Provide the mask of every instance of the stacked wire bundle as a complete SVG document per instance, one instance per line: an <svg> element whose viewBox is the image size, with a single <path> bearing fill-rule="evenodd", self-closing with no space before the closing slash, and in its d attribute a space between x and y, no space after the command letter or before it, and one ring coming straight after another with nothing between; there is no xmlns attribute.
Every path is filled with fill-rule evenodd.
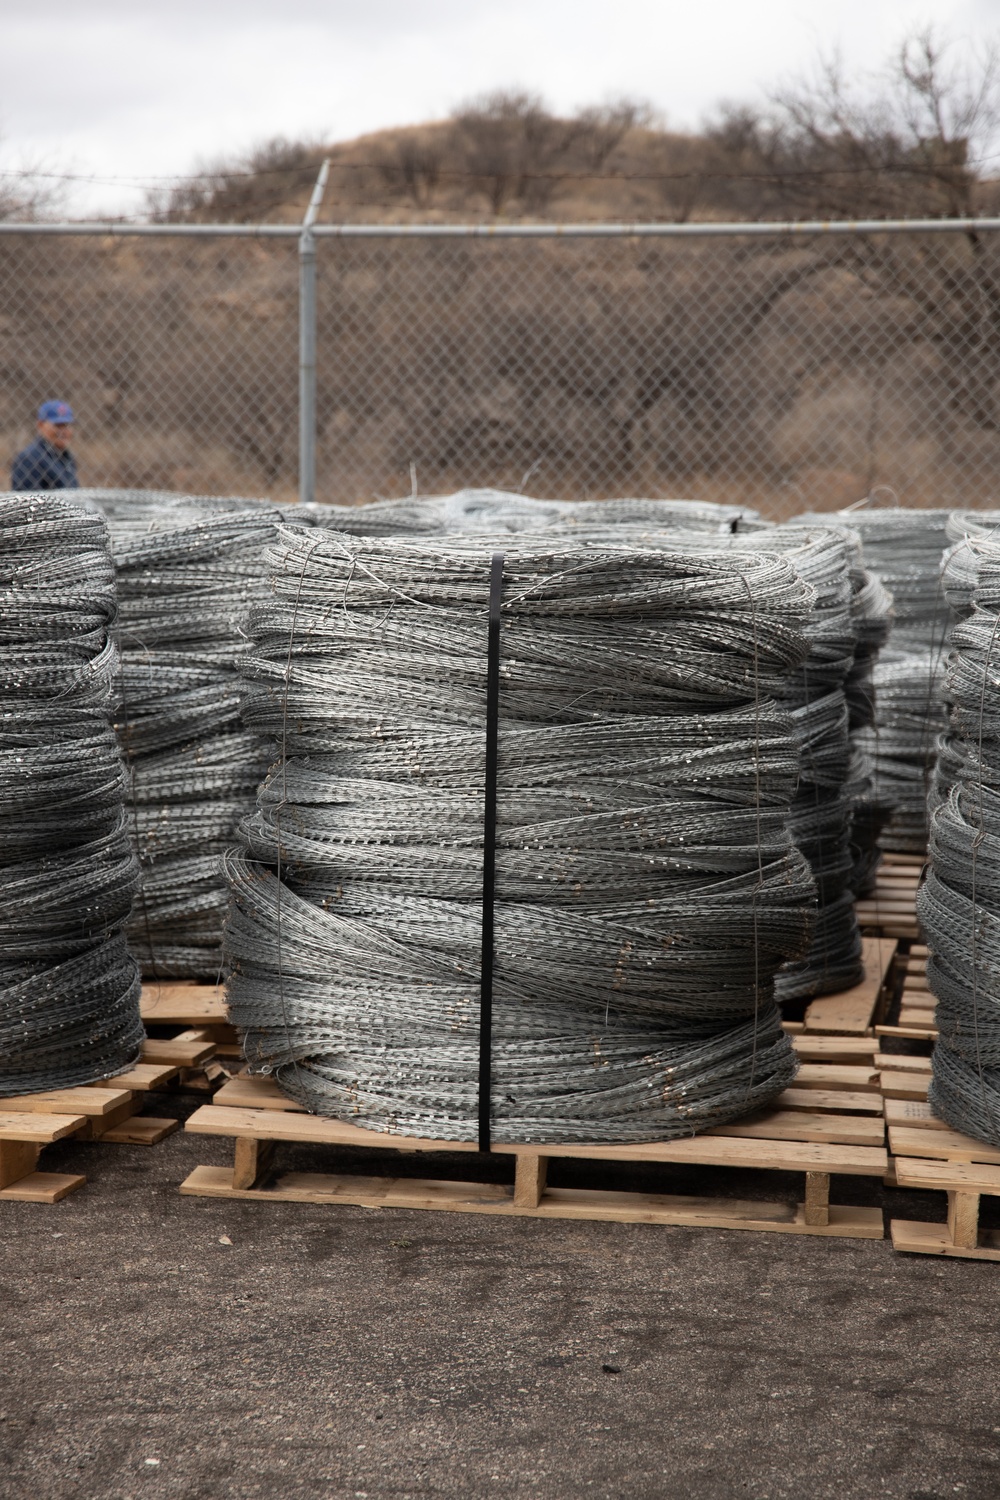
<svg viewBox="0 0 1000 1500"><path fill-rule="evenodd" d="M875 724L858 735L858 743L874 764L875 800L891 808L878 842L884 850L923 854L927 840L927 801L936 758L938 737L947 723L943 698L944 656L950 615L940 580L941 558L948 543L946 511L895 509L842 511L841 519L860 534L866 566L880 579L892 596L894 620L890 639L874 668Z"/></svg>
<svg viewBox="0 0 1000 1500"><path fill-rule="evenodd" d="M944 555L941 571L941 585L953 625L966 619L974 612L974 597L979 581L981 541L1000 542L1000 512L955 511L948 517L947 534L952 544ZM938 737L936 761L928 800L931 813L946 800L957 778L966 750L962 737L956 734L950 724ZM946 678L943 694L946 710L951 708ZM984 590L990 586L984 581Z"/></svg>
<svg viewBox="0 0 1000 1500"><path fill-rule="evenodd" d="M0 1097L87 1083L122 1071L137 1059L144 1038L138 1008L140 980L126 945L125 927L139 872L128 840L124 801L128 783L111 722L117 659L110 633L115 617L115 585L105 524L98 514L63 500L17 495L0 501Z"/></svg>
<svg viewBox="0 0 1000 1500"><path fill-rule="evenodd" d="M659 511L660 502L622 502L579 506L584 517L598 516L596 524L575 523L567 534L591 546L729 551L735 553L771 551L786 556L812 591L812 603L803 627L810 651L775 692L790 712L800 747L800 775L788 818L792 837L810 863L817 885L818 910L809 952L781 970L776 979L776 994L783 1003L849 988L863 977L862 945L854 907L852 835L857 790L848 780L859 773L850 753L847 683L860 680L865 667L858 664L859 641L871 649L885 630L887 601L884 589L858 563L859 543L843 526L769 525L744 518L741 532L726 524L722 535L671 526L675 516L686 522L685 509ZM631 519L648 505L653 522L642 525ZM869 617L881 612L880 629ZM619 513L624 519L616 525L608 522Z"/></svg>
<svg viewBox="0 0 1000 1500"><path fill-rule="evenodd" d="M918 896L918 911L931 952L927 968L929 984L937 999L936 1019L939 1035L934 1054L930 1101L934 1112L956 1129L1000 1147L1000 648L1000 542L978 539L970 545L979 572L970 614L953 626L946 688L950 702L954 771L951 789L931 815L930 872Z"/></svg>
<svg viewBox="0 0 1000 1500"><path fill-rule="evenodd" d="M502 595L492 1072L496 1140L637 1140L685 1135L754 1109L788 1085L796 1066L772 996L775 970L807 947L815 885L786 828L799 754L791 719L773 696L804 658L811 591L784 558L587 548L539 537L508 543ZM489 544L471 539L384 541L284 531L272 552L274 598L254 608L243 713L248 727L284 746L244 832L248 856L230 858L229 1007L251 1063L307 1107L383 1131L465 1140L476 1137L483 864Z"/></svg>
<svg viewBox="0 0 1000 1500"><path fill-rule="evenodd" d="M846 686L855 664L857 637L850 541L840 530L789 525L733 539L733 546L768 547L787 557L813 589L814 600L805 629L810 648L806 661L788 677L777 695L792 711L800 747L800 773L788 820L792 838L809 862L816 883L818 910L809 952L785 966L776 979L776 995L781 1002L807 999L848 988L863 978L862 950L851 885L853 866L851 836L854 802L848 783L851 768L850 717Z"/></svg>
<svg viewBox="0 0 1000 1500"><path fill-rule="evenodd" d="M866 568L859 536L845 527L844 532L850 554L851 610L855 641L853 661L844 685L847 706L851 757L845 789L851 805L850 845L853 864L848 884L857 897L872 892L881 855L879 838L892 810L879 794L870 742L876 720L875 671L880 653L889 638L892 624L892 597L879 577Z"/></svg>
<svg viewBox="0 0 1000 1500"><path fill-rule="evenodd" d="M143 875L129 931L132 947L150 976L215 979L220 969L222 930L228 898L221 861L268 768L273 750L240 723L237 662L245 647L242 627L250 606L267 588L262 556L279 519L272 506L232 509L176 497L167 505L139 496L114 507L110 524L120 606L121 705L117 724L130 771L130 828Z"/></svg>

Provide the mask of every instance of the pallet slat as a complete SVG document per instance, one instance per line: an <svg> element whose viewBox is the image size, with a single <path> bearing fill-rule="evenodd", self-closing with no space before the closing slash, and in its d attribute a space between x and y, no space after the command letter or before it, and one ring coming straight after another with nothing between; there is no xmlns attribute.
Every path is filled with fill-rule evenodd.
<svg viewBox="0 0 1000 1500"><path fill-rule="evenodd" d="M270 1186L250 1189L233 1188L231 1168L197 1167L180 1187L181 1194L263 1201L344 1204L366 1207L428 1209L495 1214L500 1216L591 1220L778 1232L881 1240L883 1233L881 1210L832 1205L826 1225L807 1224L804 1206L740 1200L683 1197L679 1195L609 1192L581 1189L549 1189L536 1207L518 1205L510 1188L463 1183L384 1178L360 1178L327 1174L287 1173Z"/></svg>
<svg viewBox="0 0 1000 1500"><path fill-rule="evenodd" d="M673 1141L616 1145L567 1143L520 1145L497 1143L493 1150L498 1154L540 1153L551 1157L632 1162L686 1162L715 1166L745 1166L794 1171L818 1170L856 1175L879 1175L885 1170L886 1152L881 1146L751 1138L709 1133ZM443 1141L387 1135L362 1129L337 1120L271 1110L240 1109L214 1103L199 1108L189 1117L185 1128L193 1133L384 1149L388 1147L417 1152L477 1152L476 1142Z"/></svg>

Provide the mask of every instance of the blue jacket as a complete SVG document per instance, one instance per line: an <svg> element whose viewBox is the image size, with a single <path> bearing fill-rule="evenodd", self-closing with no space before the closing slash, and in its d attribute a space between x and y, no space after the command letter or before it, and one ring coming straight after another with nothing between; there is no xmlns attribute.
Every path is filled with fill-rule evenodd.
<svg viewBox="0 0 1000 1500"><path fill-rule="evenodd" d="M75 459L69 450L59 451L43 437L39 437L15 457L12 468L11 487L13 491L32 492L79 488Z"/></svg>

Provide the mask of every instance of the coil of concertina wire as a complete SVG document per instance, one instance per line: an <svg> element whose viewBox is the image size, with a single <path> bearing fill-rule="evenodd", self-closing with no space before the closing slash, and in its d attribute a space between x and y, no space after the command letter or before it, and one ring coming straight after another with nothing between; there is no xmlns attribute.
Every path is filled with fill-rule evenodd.
<svg viewBox="0 0 1000 1500"><path fill-rule="evenodd" d="M945 692L951 709L943 766L937 777L929 852L931 872L918 897L918 911L931 951L927 969L930 987L937 998L936 1019L939 1035L934 1053L929 1098L934 1112L955 1128L1000 1147L1000 650L1000 541L973 532L961 560L962 588L949 591L957 606L958 622L953 626ZM955 552L945 566L954 579Z"/></svg>
<svg viewBox="0 0 1000 1500"><path fill-rule="evenodd" d="M785 826L800 761L791 717L772 696L809 651L802 630L814 596L787 560L773 555L612 550L539 535L507 540L502 618L493 1021L494 1140L637 1140L685 1135L758 1107L790 1082L796 1065L772 998L774 971L807 947L816 887ZM492 546L484 539L389 541L285 530L271 551L274 597L253 609L243 711L248 730L278 737L284 749L244 830L247 855L230 857L229 1004L251 1062L309 1108L385 1131L467 1140L476 1138L488 594Z"/></svg>
<svg viewBox="0 0 1000 1500"><path fill-rule="evenodd" d="M278 521L296 510L267 503L96 491L95 503L108 513L119 596L121 650L121 702L117 725L130 771L130 833L141 865L141 885L129 931L130 943L149 976L215 979L220 970L222 929L228 899L222 863L272 758L273 750L240 724L236 663L246 644L241 630L250 605L266 589L262 555Z"/></svg>
<svg viewBox="0 0 1000 1500"><path fill-rule="evenodd" d="M855 806L846 796L849 771L857 778L863 771L850 757L848 680L862 675L886 630L888 603L884 590L860 567L858 538L841 525L809 528L792 524L777 527L743 515L699 532L689 529L692 514L703 522L711 507L664 502L609 501L573 508L581 514L570 525L558 518L549 529L594 546L660 549L771 551L787 557L814 591L805 630L810 646L808 658L771 689L792 712L800 750L800 777L790 813L793 838L815 863L822 914L816 925L813 950L780 972L775 985L781 1002L801 1001L851 986L862 978L862 946L853 904L847 893L856 865L850 848ZM859 652L866 654L865 669L858 666Z"/></svg>
<svg viewBox="0 0 1000 1500"><path fill-rule="evenodd" d="M110 634L117 608L106 526L98 514L63 499L19 495L0 500L0 1097L87 1083L119 1073L137 1059L144 1036L138 1009L140 980L123 935L139 873L127 834L124 802L128 783L110 719L114 711L117 656Z"/></svg>
<svg viewBox="0 0 1000 1500"><path fill-rule="evenodd" d="M874 764L874 800L892 810L879 837L883 850L923 854L928 838L927 800L933 778L938 739L947 721L942 696L949 616L948 602L940 577L942 557L948 545L949 511L895 508L850 510L839 514L861 537L866 566L881 580L892 595L894 620L890 639L874 670L875 724L859 735L860 747Z"/></svg>

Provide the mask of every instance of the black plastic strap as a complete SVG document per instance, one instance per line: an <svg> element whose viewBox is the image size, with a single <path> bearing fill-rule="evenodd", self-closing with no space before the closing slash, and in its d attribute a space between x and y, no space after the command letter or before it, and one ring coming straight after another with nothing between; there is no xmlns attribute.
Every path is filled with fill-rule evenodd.
<svg viewBox="0 0 1000 1500"><path fill-rule="evenodd" d="M478 1141L480 1151L490 1152L491 1144L492 1003L493 999L495 863L497 804L497 751L499 710L500 614L505 553L497 552L492 555L490 581L487 673L487 703L482 897L482 924L478 1112Z"/></svg>

